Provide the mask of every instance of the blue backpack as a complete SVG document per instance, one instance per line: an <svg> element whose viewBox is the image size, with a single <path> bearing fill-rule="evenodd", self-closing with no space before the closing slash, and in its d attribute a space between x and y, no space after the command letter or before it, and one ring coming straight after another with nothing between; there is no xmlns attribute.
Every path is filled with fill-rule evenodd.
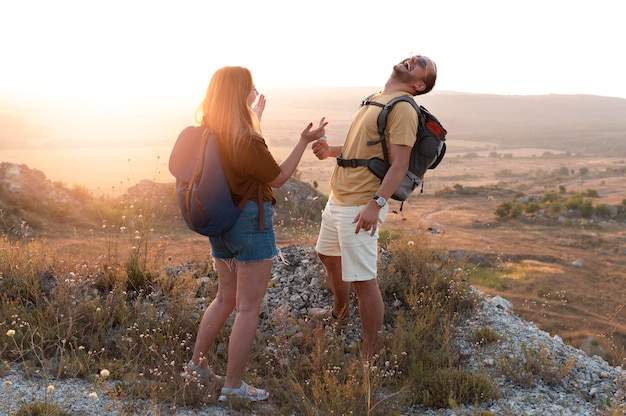
<svg viewBox="0 0 626 416"><path fill-rule="evenodd" d="M187 226L192 230L202 235L209 236L217 236L229 230L236 222L244 206L251 196L254 189L254 184L250 187L242 201L237 206L233 201L230 190L222 165L217 140L213 131L201 126L189 126L180 133L172 150L169 161L169 170L176 179L176 191L178 203L182 216ZM260 194L259 201L262 201L261 186L256 185ZM260 225L263 226L263 215L261 214ZM259 203L259 208L261 213L263 204Z"/></svg>

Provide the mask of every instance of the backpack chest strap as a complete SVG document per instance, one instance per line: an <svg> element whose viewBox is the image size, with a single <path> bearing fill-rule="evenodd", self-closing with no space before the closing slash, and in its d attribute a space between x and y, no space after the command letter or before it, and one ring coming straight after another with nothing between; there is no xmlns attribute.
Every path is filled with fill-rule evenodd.
<svg viewBox="0 0 626 416"><path fill-rule="evenodd" d="M345 159L340 156L336 158L337 164L338 166L355 168L361 166L367 167L369 163L369 159Z"/></svg>

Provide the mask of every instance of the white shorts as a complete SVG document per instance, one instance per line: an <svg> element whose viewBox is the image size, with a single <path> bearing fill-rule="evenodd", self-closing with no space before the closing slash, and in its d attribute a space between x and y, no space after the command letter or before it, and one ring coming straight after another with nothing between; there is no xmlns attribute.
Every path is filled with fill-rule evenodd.
<svg viewBox="0 0 626 416"><path fill-rule="evenodd" d="M331 197L323 211L320 231L315 250L322 255L331 256L341 256L342 270L342 280L346 282L365 281L377 278L378 233L388 211L388 204L380 209L376 233L371 237L371 231L362 230L355 235L356 224L352 222L363 206L338 206Z"/></svg>

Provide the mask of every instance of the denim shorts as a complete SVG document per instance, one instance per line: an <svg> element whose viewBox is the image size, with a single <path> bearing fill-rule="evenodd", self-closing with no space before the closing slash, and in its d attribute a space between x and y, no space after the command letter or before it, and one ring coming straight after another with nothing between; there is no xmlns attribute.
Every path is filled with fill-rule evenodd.
<svg viewBox="0 0 626 416"><path fill-rule="evenodd" d="M241 263L254 262L272 259L277 256L278 252L273 225L273 218L274 212L271 201L264 202L264 230L260 230L259 223L259 213L258 204L254 201L248 201L238 219L233 227L221 235L213 237L209 237L212 255L216 259L227 260L234 259Z"/></svg>

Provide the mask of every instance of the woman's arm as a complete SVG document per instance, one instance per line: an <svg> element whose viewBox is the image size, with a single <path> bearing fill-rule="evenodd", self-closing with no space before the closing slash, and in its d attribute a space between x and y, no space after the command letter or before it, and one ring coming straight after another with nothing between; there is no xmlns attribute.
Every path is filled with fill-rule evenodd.
<svg viewBox="0 0 626 416"><path fill-rule="evenodd" d="M313 123L310 123L302 132L300 138L289 155L280 165L281 172L279 174L275 179L267 184L273 187L278 188L285 184L294 173L308 144L309 143L323 137L325 133L325 127L328 123L322 117L317 128L312 130Z"/></svg>

